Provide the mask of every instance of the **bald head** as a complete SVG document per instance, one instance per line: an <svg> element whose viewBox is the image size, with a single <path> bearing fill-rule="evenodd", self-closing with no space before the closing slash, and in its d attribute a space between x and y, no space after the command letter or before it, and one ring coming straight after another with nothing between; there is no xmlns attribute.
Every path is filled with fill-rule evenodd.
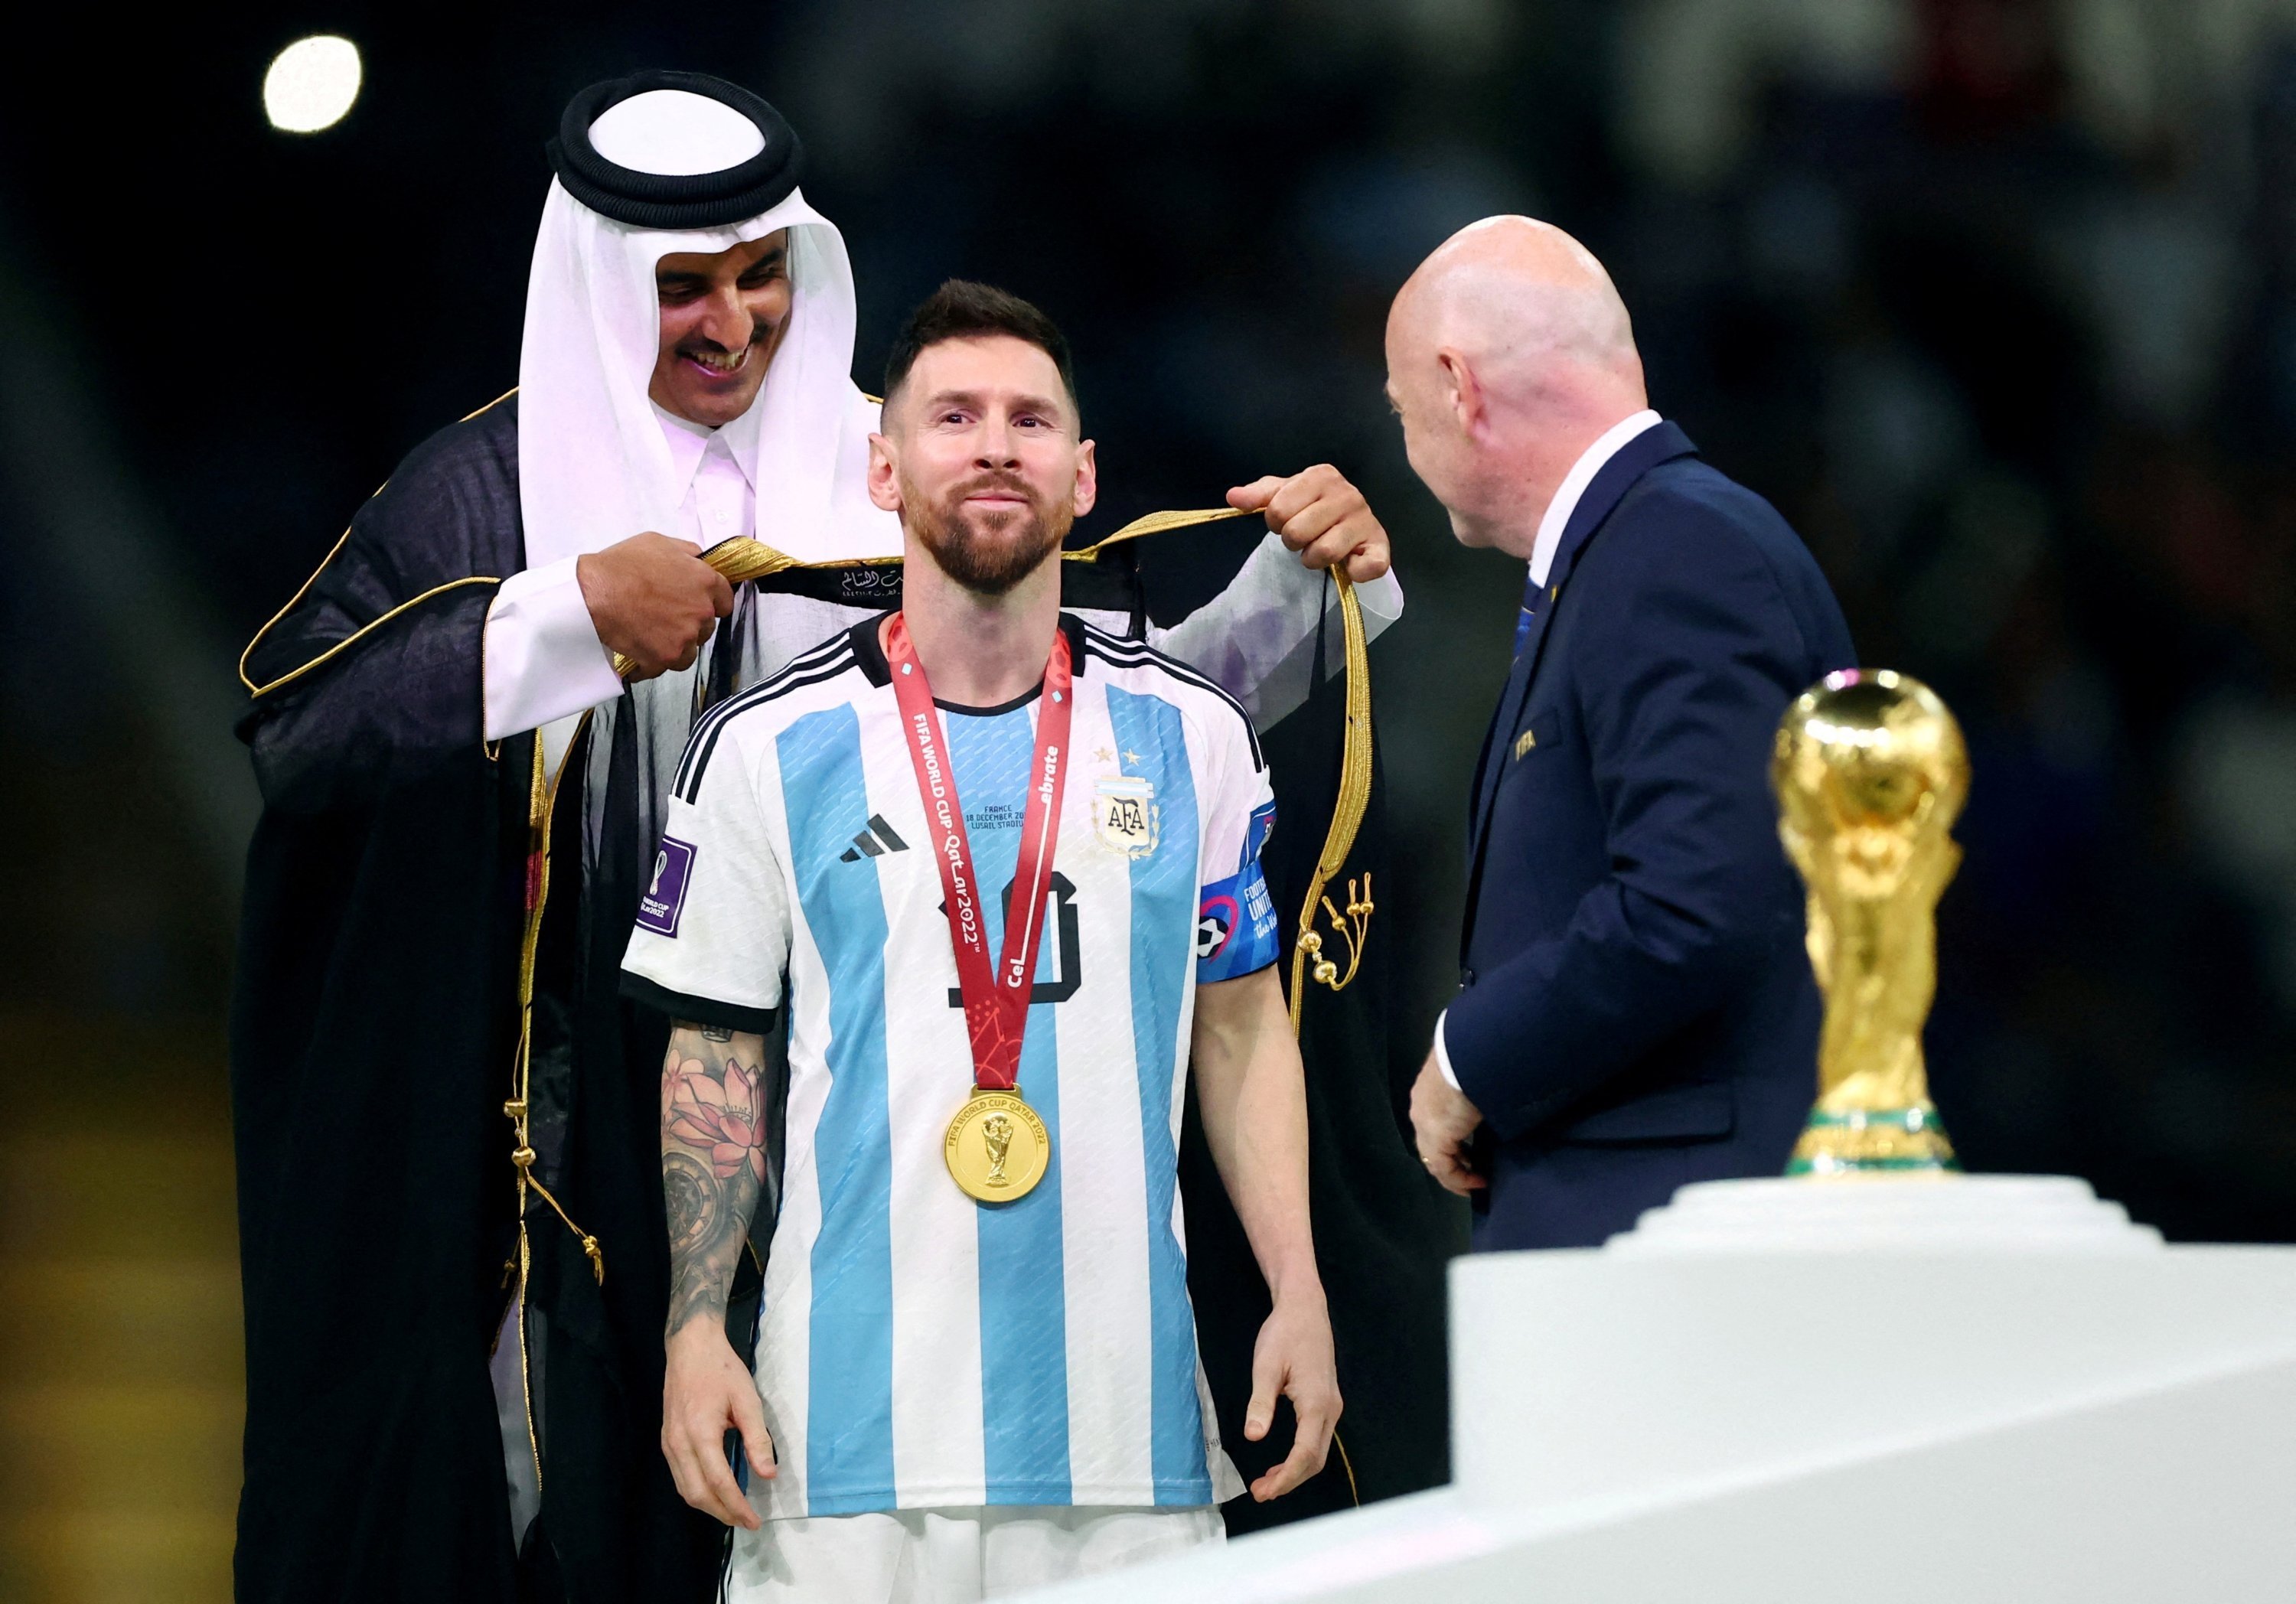
<svg viewBox="0 0 2296 1604"><path fill-rule="evenodd" d="M1476 223L1453 235L1415 271L1395 299L1390 330L1426 356L1443 346L1457 349L1485 370L1486 382L1512 389L1538 384L1545 372L1558 366L1586 366L1641 381L1628 315L1604 268L1578 241L1559 228L1528 217L1496 217Z"/></svg>
<svg viewBox="0 0 2296 1604"><path fill-rule="evenodd" d="M1447 505L1463 540L1527 551L1539 516L1573 461L1610 427L1646 406L1642 367L1627 309L1602 264L1569 233L1533 218L1509 216L1484 219L1451 236L1414 273L1395 299L1387 330L1390 399L1402 415L1413 466Z"/></svg>

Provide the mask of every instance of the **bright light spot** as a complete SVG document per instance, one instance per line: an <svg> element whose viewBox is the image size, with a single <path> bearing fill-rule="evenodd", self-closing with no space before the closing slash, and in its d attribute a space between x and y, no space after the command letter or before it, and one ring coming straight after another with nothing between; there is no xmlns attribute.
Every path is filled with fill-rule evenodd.
<svg viewBox="0 0 2296 1604"><path fill-rule="evenodd" d="M272 127L289 133L314 133L332 126L346 115L357 97L363 78L358 49L348 40L336 36L314 36L291 44L275 57L266 76L262 93L266 111Z"/></svg>

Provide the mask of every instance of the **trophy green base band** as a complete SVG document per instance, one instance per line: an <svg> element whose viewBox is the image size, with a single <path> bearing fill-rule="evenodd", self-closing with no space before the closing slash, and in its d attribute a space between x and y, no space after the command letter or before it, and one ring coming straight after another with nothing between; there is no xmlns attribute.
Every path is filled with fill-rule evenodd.
<svg viewBox="0 0 2296 1604"><path fill-rule="evenodd" d="M1933 1107L1926 1104L1908 1109L1833 1111L1819 1108L1812 1112L1787 1166L1788 1175L1911 1174L1958 1173L1960 1166Z"/></svg>
<svg viewBox="0 0 2296 1604"><path fill-rule="evenodd" d="M945 1138L945 1161L958 1188L982 1203L1010 1202L1026 1195L1040 1182L1048 1167L1051 1144L1043 1119L1014 1092L981 1092L967 1101L951 1121Z"/></svg>

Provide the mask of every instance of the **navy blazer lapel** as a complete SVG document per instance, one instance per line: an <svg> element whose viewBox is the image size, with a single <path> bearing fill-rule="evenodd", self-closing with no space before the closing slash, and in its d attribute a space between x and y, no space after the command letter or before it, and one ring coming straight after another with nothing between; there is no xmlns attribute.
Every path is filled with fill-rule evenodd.
<svg viewBox="0 0 2296 1604"><path fill-rule="evenodd" d="M1677 424L1662 419L1620 448L1587 485L1562 532L1548 575L1549 605L1589 539L1636 481L1653 468L1668 461L1695 454L1696 446Z"/></svg>
<svg viewBox="0 0 2296 1604"><path fill-rule="evenodd" d="M1468 844L1472 865L1488 799L1503 762L1502 745L1505 716L1509 709L1518 705L1520 692L1526 683L1533 658L1532 641L1526 640L1524 651L1514 659L1487 728L1486 737L1476 765L1470 798L1469 834Z"/></svg>
<svg viewBox="0 0 2296 1604"><path fill-rule="evenodd" d="M1620 447L1590 480L1564 528L1551 562L1543 599L1534 604L1529 629L1495 712L1477 774L1478 787L1469 839L1471 904L1480 867L1481 848L1496 793L1508 757L1508 740L1521 717L1529 686L1562 587L1585 546L1636 482L1658 464L1696 453L1694 445L1677 425L1663 419Z"/></svg>

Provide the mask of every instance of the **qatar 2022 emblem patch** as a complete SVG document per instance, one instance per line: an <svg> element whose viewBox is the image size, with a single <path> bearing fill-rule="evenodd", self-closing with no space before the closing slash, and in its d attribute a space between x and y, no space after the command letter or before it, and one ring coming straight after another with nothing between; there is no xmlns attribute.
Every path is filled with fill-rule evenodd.
<svg viewBox="0 0 2296 1604"><path fill-rule="evenodd" d="M1095 831L1103 847L1126 857L1138 860L1154 852L1159 839L1159 815L1152 782L1141 776L1119 775L1099 781L1093 801Z"/></svg>
<svg viewBox="0 0 2296 1604"><path fill-rule="evenodd" d="M697 851L693 846L666 835L660 843L650 883L641 896L636 923L642 928L675 939Z"/></svg>

